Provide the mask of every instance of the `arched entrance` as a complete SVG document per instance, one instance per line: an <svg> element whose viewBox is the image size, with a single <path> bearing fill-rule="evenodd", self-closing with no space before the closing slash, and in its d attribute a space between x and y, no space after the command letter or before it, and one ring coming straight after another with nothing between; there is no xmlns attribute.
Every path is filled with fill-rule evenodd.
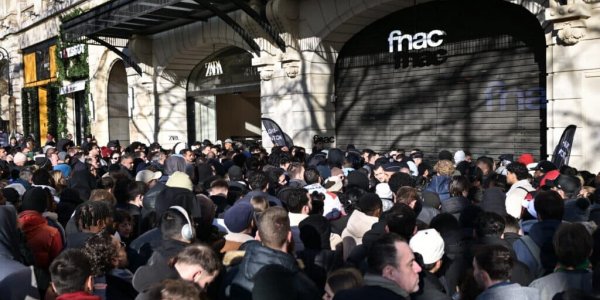
<svg viewBox="0 0 600 300"><path fill-rule="evenodd" d="M192 71L189 78L186 95L188 116L188 142L201 141L207 139L213 141L231 138L238 140L258 140L261 136L261 126L260 119L261 115L260 100L260 80L258 70L251 65L252 55L243 49L235 47L228 47L210 56L198 64Z"/></svg>
<svg viewBox="0 0 600 300"><path fill-rule="evenodd" d="M120 60L114 63L109 74L108 85L108 97L107 95L108 113L109 140L119 140L121 145L124 146L128 145L130 141L129 120L128 92L127 75L124 63Z"/></svg>
<svg viewBox="0 0 600 300"><path fill-rule="evenodd" d="M466 149L477 155L519 154L529 152L542 159L546 154L545 127L545 48L544 33L537 19L523 7L498 0L490 1L438 1L422 4L393 13L363 29L345 44L336 63L336 135L338 145L354 144L360 148L368 147L377 150L387 150L393 147L418 147L432 155L443 149L453 150Z"/></svg>

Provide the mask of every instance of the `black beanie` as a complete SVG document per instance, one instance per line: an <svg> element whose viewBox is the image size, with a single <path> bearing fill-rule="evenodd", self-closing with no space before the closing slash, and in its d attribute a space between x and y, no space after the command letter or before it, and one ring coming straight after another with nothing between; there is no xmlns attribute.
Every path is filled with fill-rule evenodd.
<svg viewBox="0 0 600 300"><path fill-rule="evenodd" d="M20 196L16 190L12 188L4 188L3 190L2 188L2 193L6 200L14 205L18 203L20 199Z"/></svg>
<svg viewBox="0 0 600 300"><path fill-rule="evenodd" d="M33 187L24 193L21 208L22 211L29 210L33 210L42 213L46 211L48 203L47 202L48 193L46 192L44 188L37 187Z"/></svg>

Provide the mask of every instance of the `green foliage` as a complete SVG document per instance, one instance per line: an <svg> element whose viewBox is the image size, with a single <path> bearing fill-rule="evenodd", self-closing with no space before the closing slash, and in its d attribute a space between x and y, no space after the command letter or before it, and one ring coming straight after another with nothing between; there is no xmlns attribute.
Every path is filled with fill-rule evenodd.
<svg viewBox="0 0 600 300"><path fill-rule="evenodd" d="M56 54L57 70L57 83L58 87L62 87L65 80L73 82L79 80L87 80L85 90L85 107L86 115L89 116L89 109L88 105L89 99L89 79L88 47L85 43L83 53L71 58L61 58L61 54L63 50L79 43L67 43L62 40L62 30L57 40ZM64 137L68 134L67 125L67 95L57 95L57 133L59 137ZM83 13L83 9L75 8L64 15L60 18L62 23L66 22ZM90 127L88 122L83 130L86 134L90 132Z"/></svg>

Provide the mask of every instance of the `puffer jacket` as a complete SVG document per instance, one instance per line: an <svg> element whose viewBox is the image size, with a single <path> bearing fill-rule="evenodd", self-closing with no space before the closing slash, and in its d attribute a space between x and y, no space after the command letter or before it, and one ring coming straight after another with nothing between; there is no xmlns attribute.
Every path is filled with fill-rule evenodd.
<svg viewBox="0 0 600 300"><path fill-rule="evenodd" d="M63 243L60 232L55 228L48 225L48 222L44 216L36 211L29 210L19 213L19 221L26 236L28 246L33 252L36 267L44 269L48 269L51 261L58 256L58 255L63 248Z"/></svg>
<svg viewBox="0 0 600 300"><path fill-rule="evenodd" d="M441 202L441 211L444 213L448 213L453 215L457 220L459 219L462 212L469 204L469 200L467 198L460 196L456 196L454 197L449 198L446 200Z"/></svg>
<svg viewBox="0 0 600 300"><path fill-rule="evenodd" d="M369 216L360 211L355 210L350 217L348 221L347 226L343 231L341 236L343 241L343 246L344 260L349 256L355 246L362 244L362 240L364 235L372 228L373 224L377 223L379 220L377 217Z"/></svg>

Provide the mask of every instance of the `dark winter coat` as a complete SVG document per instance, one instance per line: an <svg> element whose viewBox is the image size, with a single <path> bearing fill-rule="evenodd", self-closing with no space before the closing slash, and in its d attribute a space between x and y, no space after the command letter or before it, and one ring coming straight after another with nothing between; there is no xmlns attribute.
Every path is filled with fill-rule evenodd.
<svg viewBox="0 0 600 300"><path fill-rule="evenodd" d="M294 278L298 281L300 286L304 286L308 289L317 289L315 285L305 274L301 272L299 267L295 259L292 255L266 247L258 243L251 243L246 247L246 251L241 263L240 263L238 271L233 280L231 287L231 299L250 299L257 273L264 267L268 265L279 265L291 272L297 274Z"/></svg>
<svg viewBox="0 0 600 300"><path fill-rule="evenodd" d="M2 299L12 300L23 299L29 296L35 299L39 299L39 293L36 287L32 284L32 273L31 269L22 264L19 260L21 255L18 248L19 242L19 235L17 227L17 217L16 212L13 207L5 206L0 206L0 267L0 291L2 291Z"/></svg>
<svg viewBox="0 0 600 300"><path fill-rule="evenodd" d="M173 267L169 266L169 260L174 257L189 244L174 240L162 240L160 241L155 241L159 244L153 249L155 249L147 264L141 267L135 272L132 282L135 289L139 292L141 292L149 288L152 284L160 282L165 279L176 279L180 278L179 274Z"/></svg>

